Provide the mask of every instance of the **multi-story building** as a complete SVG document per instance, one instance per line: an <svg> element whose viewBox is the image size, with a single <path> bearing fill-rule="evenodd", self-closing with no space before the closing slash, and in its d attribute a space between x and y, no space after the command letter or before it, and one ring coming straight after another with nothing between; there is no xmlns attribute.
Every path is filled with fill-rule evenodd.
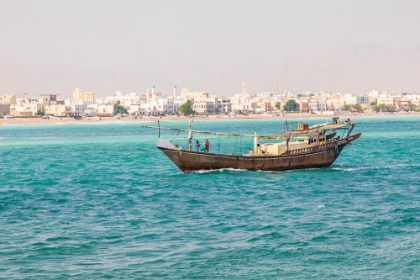
<svg viewBox="0 0 420 280"><path fill-rule="evenodd" d="M0 104L16 104L16 95L8 94L6 95L0 95Z"/></svg>
<svg viewBox="0 0 420 280"><path fill-rule="evenodd" d="M344 96L340 94L330 96L327 100L327 108L330 110L339 110L343 109L345 101L344 98Z"/></svg>
<svg viewBox="0 0 420 280"><path fill-rule="evenodd" d="M316 112L326 111L327 109L327 103L326 101L314 100L310 100L309 103L310 110Z"/></svg>
<svg viewBox="0 0 420 280"><path fill-rule="evenodd" d="M94 102L88 102L83 104L85 104L85 109L84 109L86 117L87 116L97 116L98 114L98 103Z"/></svg>
<svg viewBox="0 0 420 280"><path fill-rule="evenodd" d="M136 106L136 104L127 105L127 107L134 107L130 112L139 112L140 114L147 113L153 113L153 115L166 114L178 114L179 106L187 101L187 99L184 100L176 96L176 86L174 89L173 96L165 96L160 92L155 92L155 87L153 86L151 90L147 87L146 95L139 96L138 103L141 106ZM188 92L190 90L186 89Z"/></svg>
<svg viewBox="0 0 420 280"><path fill-rule="evenodd" d="M125 95L120 91L116 91L115 95L111 96L108 96L104 98L105 102L103 103L109 103L114 104L118 102L119 102L125 106L128 106L132 104L138 104L140 101L140 96L133 92Z"/></svg>
<svg viewBox="0 0 420 280"><path fill-rule="evenodd" d="M250 97L248 93L242 93L240 94L233 94L235 95L231 98L230 99L232 108L232 112L247 111L253 110L252 109L250 99Z"/></svg>
<svg viewBox="0 0 420 280"><path fill-rule="evenodd" d="M196 113L201 114L212 114L216 113L216 110L217 108L215 103L210 101L195 101L193 105L193 109Z"/></svg>
<svg viewBox="0 0 420 280"><path fill-rule="evenodd" d="M164 112L168 113L173 114L178 114L179 110L179 108L180 104L175 102L169 102L168 104L167 102L166 111Z"/></svg>
<svg viewBox="0 0 420 280"><path fill-rule="evenodd" d="M273 97L273 95L269 92L265 93L261 93L256 95L251 98L250 99L250 104L251 110L255 112L266 112L275 110L275 106L277 99L277 97Z"/></svg>
<svg viewBox="0 0 420 280"><path fill-rule="evenodd" d="M368 92L367 95L376 99L377 98L379 97L380 92L376 90L375 90Z"/></svg>
<svg viewBox="0 0 420 280"><path fill-rule="evenodd" d="M406 111L409 111L412 104L412 100L408 99L402 99L400 100L399 100L398 104L398 108Z"/></svg>
<svg viewBox="0 0 420 280"><path fill-rule="evenodd" d="M234 94L235 95L231 98L230 98L232 110L232 112L241 112L254 110L257 107L255 103L253 108L253 106L251 106L251 100L250 96L247 92L247 84L243 82L242 89L242 93L238 94L240 93Z"/></svg>
<svg viewBox="0 0 420 280"><path fill-rule="evenodd" d="M52 104L50 105L46 105L44 109L44 114L52 116L61 117L67 116L67 114L71 109L70 107L63 104Z"/></svg>
<svg viewBox="0 0 420 280"><path fill-rule="evenodd" d="M16 95L11 95L0 95L0 117L4 115L9 115L10 113L10 109L11 105L15 105L16 103Z"/></svg>
<svg viewBox="0 0 420 280"><path fill-rule="evenodd" d="M9 115L10 114L10 110L11 104L4 104L0 103L0 117L5 115Z"/></svg>
<svg viewBox="0 0 420 280"><path fill-rule="evenodd" d="M344 94L344 101L345 105L353 105L357 104L357 97L352 94Z"/></svg>
<svg viewBox="0 0 420 280"><path fill-rule="evenodd" d="M219 112L219 108L218 97L217 97L213 95L209 95L209 93L204 91L202 92L192 92L187 88L183 88L181 92L181 96L182 104L189 100L193 103L193 109L196 113L201 114L212 114L217 113ZM178 103L176 99L173 104Z"/></svg>
<svg viewBox="0 0 420 280"><path fill-rule="evenodd" d="M218 112L223 113L228 113L232 112L232 105L230 99L226 98L227 97L222 97L222 98L218 100Z"/></svg>
<svg viewBox="0 0 420 280"><path fill-rule="evenodd" d="M420 99L412 99L411 102L411 104L418 106L420 106Z"/></svg>
<svg viewBox="0 0 420 280"><path fill-rule="evenodd" d="M377 99L377 104L394 105L395 103L395 98L391 96L387 95L389 94L385 92L385 93L380 94Z"/></svg>
<svg viewBox="0 0 420 280"><path fill-rule="evenodd" d="M98 110L97 112L99 116L112 116L114 112L114 105L110 104L101 104L99 105L98 106Z"/></svg>
<svg viewBox="0 0 420 280"><path fill-rule="evenodd" d="M325 99L330 97L331 95L331 93L326 93L322 91L318 92L317 92L313 94L313 97L317 99Z"/></svg>
<svg viewBox="0 0 420 280"><path fill-rule="evenodd" d="M55 94L41 94L38 100L39 103L46 105L57 104L57 95Z"/></svg>
<svg viewBox="0 0 420 280"><path fill-rule="evenodd" d="M16 117L30 117L37 116L38 111L44 111L44 104L38 103L37 99L30 99L30 102L29 100L25 100L17 103L10 106L10 114Z"/></svg>
<svg viewBox="0 0 420 280"><path fill-rule="evenodd" d="M168 97L156 96L152 98L149 98L149 102L141 102L139 109L135 111L147 113L150 113L152 112L156 115L162 114L178 114L180 104L186 103L179 100L175 100L171 97Z"/></svg>
<svg viewBox="0 0 420 280"><path fill-rule="evenodd" d="M94 92L85 92L78 88L73 92L73 99L78 101L87 102L94 102Z"/></svg>

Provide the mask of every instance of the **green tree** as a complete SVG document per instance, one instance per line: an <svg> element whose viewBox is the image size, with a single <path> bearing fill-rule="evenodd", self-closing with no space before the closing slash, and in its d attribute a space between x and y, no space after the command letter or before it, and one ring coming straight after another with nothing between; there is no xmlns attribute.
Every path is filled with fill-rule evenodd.
<svg viewBox="0 0 420 280"><path fill-rule="evenodd" d="M280 110L281 104L280 102L276 102L275 107L279 110Z"/></svg>
<svg viewBox="0 0 420 280"><path fill-rule="evenodd" d="M352 105L345 104L344 106L344 110L346 111L350 111L352 109Z"/></svg>
<svg viewBox="0 0 420 280"><path fill-rule="evenodd" d="M44 112L40 110L37 111L37 116L44 116Z"/></svg>
<svg viewBox="0 0 420 280"><path fill-rule="evenodd" d="M191 100L187 100L187 102L183 104L179 107L179 112L184 115L186 116L194 114L194 110L192 108L193 104Z"/></svg>
<svg viewBox="0 0 420 280"><path fill-rule="evenodd" d="M387 105L383 104L379 104L377 105L379 109L379 111L383 111L381 112L385 111L388 111L388 109Z"/></svg>
<svg viewBox="0 0 420 280"><path fill-rule="evenodd" d="M392 104L393 105L388 105L387 107L388 111L396 111L396 105Z"/></svg>
<svg viewBox="0 0 420 280"><path fill-rule="evenodd" d="M360 104L356 104L352 106L353 109L358 112L363 112L362 106Z"/></svg>
<svg viewBox="0 0 420 280"><path fill-rule="evenodd" d="M114 104L114 115L119 114L124 114L122 113L128 114L128 112L126 108L126 107L123 106L119 104Z"/></svg>
<svg viewBox="0 0 420 280"><path fill-rule="evenodd" d="M370 105L372 106L376 106L377 105L377 101L373 101L375 102L371 102Z"/></svg>
<svg viewBox="0 0 420 280"><path fill-rule="evenodd" d="M376 111L377 112L381 111L380 110L379 106L375 105L373 107L372 105L372 110Z"/></svg>
<svg viewBox="0 0 420 280"><path fill-rule="evenodd" d="M286 111L290 112L291 111L298 111L299 109L299 105L295 100L291 99L290 100L289 99L283 107L283 110Z"/></svg>
<svg viewBox="0 0 420 280"><path fill-rule="evenodd" d="M414 111L418 110L418 106L414 104L411 104L410 106L410 110L413 111Z"/></svg>

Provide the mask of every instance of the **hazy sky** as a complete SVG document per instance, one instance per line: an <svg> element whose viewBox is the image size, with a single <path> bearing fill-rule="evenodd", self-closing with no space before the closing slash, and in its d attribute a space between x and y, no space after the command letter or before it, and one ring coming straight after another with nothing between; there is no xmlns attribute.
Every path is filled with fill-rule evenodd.
<svg viewBox="0 0 420 280"><path fill-rule="evenodd" d="M265 91L283 91L286 86L291 92L328 91L348 93L363 93L374 89L392 92L405 92L420 91L420 1L318 1L281 1L277 0L239 1L224 0L120 1L82 1L0 0L0 94L11 94L34 96L43 93L60 93L62 97L69 97L76 87L86 91L94 91L96 96L112 95L115 91L145 93L147 87L154 85L157 91L170 94L174 85L180 89L186 87L194 91L207 91L212 94L229 96L241 91L242 83L247 81L249 93L254 94ZM287 76L284 68L287 56Z"/></svg>

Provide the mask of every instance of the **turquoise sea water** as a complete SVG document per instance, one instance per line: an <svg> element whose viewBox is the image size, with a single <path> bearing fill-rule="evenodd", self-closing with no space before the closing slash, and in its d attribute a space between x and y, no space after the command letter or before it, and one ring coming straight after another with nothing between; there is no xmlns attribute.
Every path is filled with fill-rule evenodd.
<svg viewBox="0 0 420 280"><path fill-rule="evenodd" d="M329 168L279 172L253 172L241 170L220 170L183 174L154 146L156 131L142 128L148 122L45 125L0 125L0 279L142 279L155 278L288 279L419 279L420 272L420 117L357 118L355 132L363 132L362 137L345 149L336 162ZM283 121L277 120L194 121L194 129L246 133L272 133L283 129ZM184 122L162 122L164 126L185 128L188 123ZM211 148L228 145L215 138L211 140ZM310 119L310 125L326 119ZM236 146L235 139L231 139L230 146Z"/></svg>

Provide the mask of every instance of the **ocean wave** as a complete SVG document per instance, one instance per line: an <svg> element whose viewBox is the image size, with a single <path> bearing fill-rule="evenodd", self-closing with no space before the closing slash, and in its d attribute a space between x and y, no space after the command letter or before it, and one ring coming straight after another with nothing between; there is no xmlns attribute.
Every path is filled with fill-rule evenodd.
<svg viewBox="0 0 420 280"><path fill-rule="evenodd" d="M345 167L347 166L333 167L328 168L331 170L340 171L352 172L354 171L373 170L394 169L405 168L420 167L420 163L414 163L410 164L405 164L385 165L374 165L354 166Z"/></svg>
<svg viewBox="0 0 420 280"><path fill-rule="evenodd" d="M77 123L61 127L42 126L1 127L0 204L1 276L6 279L95 278L220 278L285 279L289 278L328 279L355 278L359 279L412 278L420 274L417 246L420 234L418 173L420 164L417 160L417 141L365 141L357 147L357 156L342 155L332 167L295 170L283 172L269 171L254 172L241 169L200 170L190 174L182 173L155 145L155 138L138 129L139 125L95 124L91 127ZM265 125L265 121L235 121L234 126L243 131L251 131L255 123ZM220 131L226 123L199 122L201 130ZM377 125L366 126L362 124L356 128L375 133ZM386 127L393 132L408 123L396 123ZM266 127L273 130L274 121ZM407 149L405 154L396 148ZM47 140L43 138L56 138L60 140Z"/></svg>

